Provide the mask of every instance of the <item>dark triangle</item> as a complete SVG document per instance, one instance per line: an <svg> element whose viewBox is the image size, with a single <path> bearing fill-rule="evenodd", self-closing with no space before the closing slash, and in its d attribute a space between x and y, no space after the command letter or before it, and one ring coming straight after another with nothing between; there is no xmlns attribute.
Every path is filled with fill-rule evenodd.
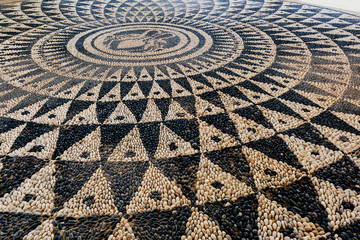
<svg viewBox="0 0 360 240"><path fill-rule="evenodd" d="M313 106L318 108L322 108L308 99L299 94L292 90L289 90L289 91L281 95L280 98L291 101L300 103L306 105Z"/></svg>
<svg viewBox="0 0 360 240"><path fill-rule="evenodd" d="M66 114L66 119L63 121L66 122L70 120L79 113L84 110L88 108L94 102L86 101L78 101L74 100L71 104Z"/></svg>
<svg viewBox="0 0 360 240"><path fill-rule="evenodd" d="M240 86L250 90L256 92L264 94L269 95L268 93L253 83L248 80L245 81L238 84L238 86Z"/></svg>
<svg viewBox="0 0 360 240"><path fill-rule="evenodd" d="M119 102L111 101L113 102L97 102L96 105L97 118L100 123L103 123L112 113L116 108Z"/></svg>
<svg viewBox="0 0 360 240"><path fill-rule="evenodd" d="M221 230L225 232L233 239L258 239L257 232L252 230L257 230L257 224L258 212L257 214L258 202L255 194L250 195L239 199L235 201L226 201L207 203L197 208L202 211L219 224Z"/></svg>
<svg viewBox="0 0 360 240"><path fill-rule="evenodd" d="M114 197L115 205L119 212L126 213L126 207L130 202L133 197L137 191L143 179L143 175L144 175L149 166L149 162L106 162L102 164L102 169L110 185Z"/></svg>
<svg viewBox="0 0 360 240"><path fill-rule="evenodd" d="M168 128L178 135L186 141L191 143L192 147L196 149L199 149L199 143L200 145L199 138L199 127L198 123L195 119L191 120L183 119L180 119L176 120L166 121L165 124Z"/></svg>
<svg viewBox="0 0 360 240"><path fill-rule="evenodd" d="M170 80L158 80L160 81L156 81L163 90L170 96L172 96L172 90L170 82Z"/></svg>
<svg viewBox="0 0 360 240"><path fill-rule="evenodd" d="M238 134L234 125L232 121L228 116L227 114L223 113L224 114L212 115L204 116L200 118L202 120L214 126L218 129L222 131L224 133L229 134L237 138Z"/></svg>
<svg viewBox="0 0 360 240"><path fill-rule="evenodd" d="M162 117L163 121L164 120L168 112L170 103L171 103L171 99L167 98L163 98L159 99L154 99L155 102L161 113Z"/></svg>
<svg viewBox="0 0 360 240"><path fill-rule="evenodd" d="M48 99L45 96L32 94L30 95L29 95L22 100L15 106L8 111L7 113L11 113L22 109L27 107L31 105L39 102L45 99Z"/></svg>
<svg viewBox="0 0 360 240"><path fill-rule="evenodd" d="M35 157L17 157L3 156L0 157L2 165L3 165L0 171L0 197L3 197L6 193L10 193L14 189L20 186L22 182L29 178L43 167L47 161L42 160Z"/></svg>
<svg viewBox="0 0 360 240"><path fill-rule="evenodd" d="M190 207L179 207L174 209L165 211L161 211L157 210L149 212L135 214L129 220L133 224L132 228L136 237L141 240L150 239L181 239L181 236L185 235L187 220L191 215L191 211ZM154 238L149 238L150 235ZM142 227L146 225L146 228Z"/></svg>
<svg viewBox="0 0 360 240"><path fill-rule="evenodd" d="M140 137L144 146L147 151L150 158L151 159L154 155L156 151L159 139L160 129L160 123L158 122L154 122L150 123L144 124L139 124L138 126L140 134Z"/></svg>
<svg viewBox="0 0 360 240"><path fill-rule="evenodd" d="M257 123L262 125L267 128L273 129L273 128L272 124L268 121L266 117L264 117L262 113L256 106L253 105L248 107L237 109L236 110L232 112L235 113L250 120L254 121Z"/></svg>
<svg viewBox="0 0 360 240"><path fill-rule="evenodd" d="M172 181L175 181L181 189L186 198L190 200L193 204L197 201L195 187L197 176L198 167L200 160L200 154L196 154L189 156L183 156L162 160L157 159L153 161L153 164L160 169L161 172Z"/></svg>
<svg viewBox="0 0 360 240"><path fill-rule="evenodd" d="M241 181L247 184L250 188L256 189L252 176L248 162L242 152L242 146L237 146L235 147L227 148L211 152L205 154L208 159L215 164L221 167L225 172L229 173L234 176Z"/></svg>
<svg viewBox="0 0 360 240"><path fill-rule="evenodd" d="M149 74L152 79L154 79L154 74L155 70L154 66L146 66L145 68L146 70Z"/></svg>
<svg viewBox="0 0 360 240"><path fill-rule="evenodd" d="M302 117L287 106L277 99L274 98L260 104L262 106L271 110L273 110L284 114L302 119Z"/></svg>
<svg viewBox="0 0 360 240"><path fill-rule="evenodd" d="M128 94L134 85L135 84L135 80L134 82L121 82L120 85L120 94L122 99Z"/></svg>
<svg viewBox="0 0 360 240"><path fill-rule="evenodd" d="M142 118L142 116L147 107L147 99L143 99L139 100L130 100L124 101L124 103L129 109L135 117L137 121L140 121Z"/></svg>
<svg viewBox="0 0 360 240"><path fill-rule="evenodd" d="M328 227L328 220L326 212L324 207L320 202L315 188L312 183L311 179L307 177L304 177L298 180L287 186L275 189L276 188L269 188L265 189L266 195L270 200L278 202L282 206L287 208L288 210L298 214L304 218L307 217L311 222L321 224L319 225L325 229L329 228Z"/></svg>
<svg viewBox="0 0 360 240"><path fill-rule="evenodd" d="M11 151L23 147L28 143L40 136L55 129L56 127L57 126L52 126L28 122L26 126L22 131L13 144L11 148Z"/></svg>
<svg viewBox="0 0 360 240"><path fill-rule="evenodd" d="M266 139L264 139L253 142L246 144L249 147L259 151L272 158L276 160L284 162L298 169L303 169L302 165L299 163L297 158L293 153L288 147L286 143L279 137L277 136L273 136L273 137Z"/></svg>
<svg viewBox="0 0 360 240"><path fill-rule="evenodd" d="M194 116L196 116L196 112L195 103L196 103L195 98L194 96L190 96L186 97L182 97L174 98L174 100L178 102L185 111L193 115Z"/></svg>
<svg viewBox="0 0 360 240"><path fill-rule="evenodd" d="M66 103L71 100L64 99L52 98L48 100L40 109L34 116L33 118L36 118L44 114L45 114L50 111Z"/></svg>
<svg viewBox="0 0 360 240"><path fill-rule="evenodd" d="M236 98L240 99L250 102L252 101L248 99L239 89L234 86L230 86L232 87L227 87L219 90L222 91L224 93Z"/></svg>
<svg viewBox="0 0 360 240"><path fill-rule="evenodd" d="M347 113L351 114L360 115L360 107L357 106L349 102L340 100L334 104L328 109L331 110L339 112Z"/></svg>
<svg viewBox="0 0 360 240"><path fill-rule="evenodd" d="M203 99L213 104L218 107L224 108L224 106L221 99L219 95L216 91L210 91L212 92L207 92L200 95L199 96Z"/></svg>
<svg viewBox="0 0 360 240"><path fill-rule="evenodd" d="M199 74L197 75L195 75L190 77L191 79L203 84L208 86L208 87L212 88L212 85L203 75Z"/></svg>
<svg viewBox="0 0 360 240"><path fill-rule="evenodd" d="M3 133L7 132L25 123L25 122L9 118L0 117L0 134Z"/></svg>
<svg viewBox="0 0 360 240"><path fill-rule="evenodd" d="M358 166L351 160L345 155L341 160L335 162L323 168L318 170L315 174L315 176L326 181L333 183L334 185L342 187L344 189L350 189L356 191L360 195L360 170Z"/></svg>
<svg viewBox="0 0 360 240"><path fill-rule="evenodd" d="M105 81L104 81L101 87L99 94L98 99L101 99L103 97L115 87L118 83L119 82Z"/></svg>
<svg viewBox="0 0 360 240"><path fill-rule="evenodd" d="M52 222L54 225L54 239L62 239L63 236L73 236L68 239L92 239L97 240L104 239L108 239L112 233L115 228L117 223L120 222L121 217L117 215L113 216L98 216L82 217L76 219L72 217L64 218L57 218Z"/></svg>
<svg viewBox="0 0 360 240"><path fill-rule="evenodd" d="M175 81L175 82L184 88L191 93L192 93L192 89L190 84L186 78L178 78L173 80Z"/></svg>
<svg viewBox="0 0 360 240"><path fill-rule="evenodd" d="M101 138L100 155L102 160L105 160L123 138L132 130L135 125L133 124L127 124L111 125L107 124L109 125L102 125L101 128Z"/></svg>
<svg viewBox="0 0 360 240"><path fill-rule="evenodd" d="M98 84L99 86L99 82L93 81L86 81L86 83L84 85L77 94L75 98L76 98L89 91L93 88L97 86Z"/></svg>
<svg viewBox="0 0 360 240"><path fill-rule="evenodd" d="M149 94L150 90L151 90L153 85L153 81L138 81L139 88L140 88L146 98Z"/></svg>
<svg viewBox="0 0 360 240"><path fill-rule="evenodd" d="M360 135L360 131L354 128L328 111L324 111L326 112L323 112L317 116L311 119L311 122L321 125L336 129L344 131L353 133L359 135Z"/></svg>
<svg viewBox="0 0 360 240"><path fill-rule="evenodd" d="M309 123L306 123L301 125L296 128L283 132L283 134L291 136L294 136L303 140L307 142L313 143L313 144L325 146L325 147L335 151L339 151L339 149L332 143L326 138L324 138L322 134L314 127Z"/></svg>
<svg viewBox="0 0 360 240"><path fill-rule="evenodd" d="M90 178L93 174L99 167L99 162L86 162L64 161L55 161L56 175L56 180L54 189L55 195L54 203L55 205L53 212L57 211L62 208L64 203L77 194L77 193Z"/></svg>
<svg viewBox="0 0 360 240"><path fill-rule="evenodd" d="M55 159L60 156L63 152L69 148L74 144L82 139L91 132L95 130L96 126L92 125L75 125L71 126L61 127L57 143L57 146L53 154L52 158ZM73 159L74 161L77 159Z"/></svg>
<svg viewBox="0 0 360 240"><path fill-rule="evenodd" d="M31 214L11 213L0 213L1 231L1 239L22 239L29 233L42 223L44 221L48 218L47 216L35 215Z"/></svg>

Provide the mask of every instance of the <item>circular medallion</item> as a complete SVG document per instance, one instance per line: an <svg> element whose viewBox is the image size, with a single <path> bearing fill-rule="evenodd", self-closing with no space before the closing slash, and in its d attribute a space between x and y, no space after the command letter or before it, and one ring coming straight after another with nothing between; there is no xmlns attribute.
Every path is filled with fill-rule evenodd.
<svg viewBox="0 0 360 240"><path fill-rule="evenodd" d="M39 40L32 49L33 51L34 60L43 68L55 72L68 72L68 69L59 64L60 59L53 60L54 49L58 47L58 39L62 36L69 36L70 40L66 43L66 53L63 58L73 58L88 63L113 67L156 66L166 65L174 63L196 64L199 58L207 58L212 55L216 55L220 50L222 55L212 61L208 61L205 66L196 69L196 73L203 72L216 68L226 63L230 62L240 55L243 48L243 42L240 36L235 32L230 29L211 24L191 21L187 24L183 25L178 25L167 23L134 23L111 25L104 25L95 27L91 24L87 24L78 28L66 28L55 32Z"/></svg>

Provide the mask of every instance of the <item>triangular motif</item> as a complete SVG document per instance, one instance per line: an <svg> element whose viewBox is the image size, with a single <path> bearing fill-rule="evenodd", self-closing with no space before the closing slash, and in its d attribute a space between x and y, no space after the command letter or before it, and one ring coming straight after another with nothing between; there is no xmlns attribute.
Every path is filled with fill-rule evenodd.
<svg viewBox="0 0 360 240"><path fill-rule="evenodd" d="M59 211L55 216L78 217L85 217L97 215L111 215L118 214L118 211L115 205L111 190L110 185L101 168L98 168L96 171L78 192L68 202L64 203L64 208Z"/></svg>
<svg viewBox="0 0 360 240"><path fill-rule="evenodd" d="M153 99L149 99L147 105L147 107L142 116L140 123L145 123L149 122L162 121L162 117L161 112L155 103Z"/></svg>
<svg viewBox="0 0 360 240"><path fill-rule="evenodd" d="M59 127L54 130L46 133L42 135L28 143L23 147L12 152L8 155L15 156L34 156L41 159L50 159L54 152L56 147L57 141L59 134Z"/></svg>
<svg viewBox="0 0 360 240"><path fill-rule="evenodd" d="M138 129L136 125L128 134L128 135L123 138L114 150L107 160L110 161L121 161L128 162L147 161L148 159L147 152L143 145L143 144L140 138L140 134Z"/></svg>
<svg viewBox="0 0 360 240"><path fill-rule="evenodd" d="M258 189L264 189L268 187L274 188L275 187L283 187L290 184L304 176L305 176L305 173L283 162L278 161L269 157L262 153L256 150L244 146L243 150L252 172L255 184Z"/></svg>
<svg viewBox="0 0 360 240"><path fill-rule="evenodd" d="M291 150L297 157L299 161L307 171L311 174L315 172L319 169L328 165L336 161L341 159L343 157L343 153L339 151L334 151L322 146L310 143L311 142L305 142L304 140L297 138L293 136L284 135L280 134L279 136L284 140Z"/></svg>
<svg viewBox="0 0 360 240"><path fill-rule="evenodd" d="M224 133L212 125L210 125L204 121L199 120L200 139L201 149L204 152L212 151L216 150L220 150L227 147L232 147L240 144L235 138L229 135Z"/></svg>
<svg viewBox="0 0 360 240"><path fill-rule="evenodd" d="M128 214L134 214L140 212L153 211L157 209L160 210L169 210L181 206L190 205L190 201L183 195L181 190L174 181L171 181L167 178L154 166L150 165L150 166L143 177L143 181L138 189L138 191L133 198L130 203L126 208Z"/></svg>
<svg viewBox="0 0 360 240"><path fill-rule="evenodd" d="M336 146L340 149L347 153L351 152L359 148L360 144L360 136L353 133L347 132L340 130L320 125L314 124L313 124L318 130Z"/></svg>
<svg viewBox="0 0 360 240"><path fill-rule="evenodd" d="M66 117L66 113L70 106L72 102L70 101L66 103L65 103L58 107L32 120L34 122L36 122L42 124L55 125L59 125L64 121Z"/></svg>
<svg viewBox="0 0 360 240"><path fill-rule="evenodd" d="M55 195L54 191L55 183L55 167L53 162L51 162L29 178L24 181L18 188L7 194L2 198L0 198L0 212L14 212L46 215L50 215L52 210L54 206L54 199Z"/></svg>
<svg viewBox="0 0 360 240"><path fill-rule="evenodd" d="M261 111L262 109L262 113L268 120L273 126L275 130L279 132L284 131L295 128L299 126L304 123L304 121L298 118L276 111L271 110L261 106L257 106Z"/></svg>
<svg viewBox="0 0 360 240"><path fill-rule="evenodd" d="M162 123L160 127L160 131L158 147L155 156L156 159L160 159L171 158L182 155L192 155L198 152L198 151L193 148L192 149L191 143L187 142L168 128Z"/></svg>
<svg viewBox="0 0 360 240"><path fill-rule="evenodd" d="M202 205L208 202L212 202L225 200L234 201L240 197L243 197L254 193L252 189L243 182L240 181L229 173L225 172L217 165L208 160L206 157L202 156L200 161L199 168L197 175L196 190L197 188L197 198L196 205Z"/></svg>
<svg viewBox="0 0 360 240"><path fill-rule="evenodd" d="M192 239L192 236L198 236L203 233L206 232L208 236L214 239L231 239L231 237L221 230L217 223L211 219L208 215L201 211L200 211L196 208L192 208L192 213L186 225L187 228L186 233L181 239Z"/></svg>
<svg viewBox="0 0 360 240"><path fill-rule="evenodd" d="M118 106L116 108L113 112L109 117L109 118L104 121L104 124L112 124L131 123L137 123L137 121L135 117L125 104L123 102L119 102Z"/></svg>
<svg viewBox="0 0 360 240"><path fill-rule="evenodd" d="M93 103L87 108L76 115L64 124L67 125L74 125L93 124L99 124L98 119L97 121L96 103Z"/></svg>
<svg viewBox="0 0 360 240"><path fill-rule="evenodd" d="M229 113L229 115L233 122L235 126L240 139L242 143L246 143L264 138L267 138L273 136L276 132L272 129L264 127L264 126L244 117L242 117L234 113Z"/></svg>
<svg viewBox="0 0 360 240"><path fill-rule="evenodd" d="M99 161L101 160L100 156L99 147L101 144L101 138L100 127L98 127L98 128L89 134L79 141L74 144L63 153L60 157L61 160L73 161L88 162Z"/></svg>

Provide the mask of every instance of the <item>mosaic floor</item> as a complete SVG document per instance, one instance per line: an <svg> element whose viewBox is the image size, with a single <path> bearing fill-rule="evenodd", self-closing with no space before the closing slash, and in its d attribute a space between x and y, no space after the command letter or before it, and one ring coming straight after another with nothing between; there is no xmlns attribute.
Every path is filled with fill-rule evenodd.
<svg viewBox="0 0 360 240"><path fill-rule="evenodd" d="M139 239L223 240L238 239L330 239L339 240L360 239L360 17L332 10L291 2L272 0L202 0L198 2L189 0L29 0L0 5L0 239Z"/></svg>

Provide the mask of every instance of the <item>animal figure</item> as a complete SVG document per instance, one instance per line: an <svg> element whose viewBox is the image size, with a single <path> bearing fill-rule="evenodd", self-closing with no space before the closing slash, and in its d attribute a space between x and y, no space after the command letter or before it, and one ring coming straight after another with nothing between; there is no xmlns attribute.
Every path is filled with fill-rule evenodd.
<svg viewBox="0 0 360 240"><path fill-rule="evenodd" d="M142 33L135 33L123 35L117 35L109 36L105 39L104 44L108 47L115 50L129 50L156 51L161 51L168 42L167 40L176 36L171 33L167 33L157 30L148 30Z"/></svg>

